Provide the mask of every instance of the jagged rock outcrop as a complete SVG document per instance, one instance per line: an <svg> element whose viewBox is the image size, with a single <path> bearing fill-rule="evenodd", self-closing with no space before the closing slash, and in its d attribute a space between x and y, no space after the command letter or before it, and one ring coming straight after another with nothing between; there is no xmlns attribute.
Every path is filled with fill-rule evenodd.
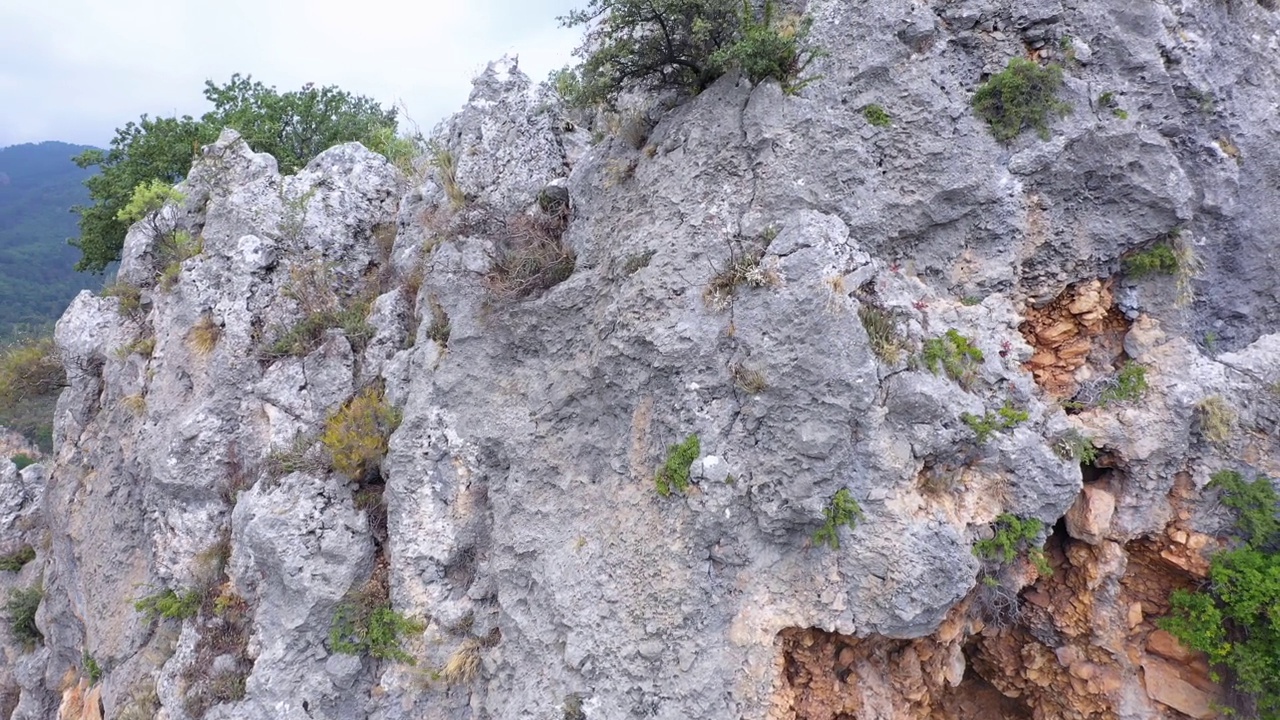
<svg viewBox="0 0 1280 720"><path fill-rule="evenodd" d="M36 650L6 644L0 698L15 718L104 717L223 718L666 718L975 717L973 708L1003 708L1008 717L1201 718L1217 692L1201 667L1152 625L1171 589L1192 584L1226 521L1202 491L1212 471L1240 465L1275 474L1280 349L1271 230L1278 221L1274 43L1280 18L1254 3L945 2L814 2L814 40L829 50L818 79L797 96L730 76L663 113L647 137L599 139L506 61L483 72L467 107L436 132L441 155L415 179L355 143L330 149L289 178L230 130L203 150L178 206L129 232L119 277L142 288L138 307L82 293L56 328L70 383L58 403L54 460L8 476L0 548L30 544L37 554L7 586L44 585ZM1066 98L1076 106L1047 139L997 144L967 106L983 75L1026 53L1067 63ZM399 421L377 466L338 472L330 420L362 392L385 401ZM344 608L383 603L419 624L403 630L402 661L337 651ZM997 572L971 550L1002 513L1041 521L1052 577L1022 559ZM1181 277L1124 278L1120 258L1172 233L1199 257ZM1138 400L1063 408L1060 402L1116 373L1122 355L1145 366L1150 390ZM204 244L168 287L158 283L154 230L189 232ZM689 491L660 496L653 481L673 445L698 436ZM841 490L857 500L864 516L831 548L814 540ZM134 608L169 591L200 606L158 618ZM531 248L550 251L537 278L504 276ZM1204 426L1208 398L1230 409L1225 436ZM871 102L886 108L893 125L872 127L861 112ZM1084 438L1101 453L1082 468L1071 444ZM1114 92L1128 119L1096 106L1100 92Z"/></svg>

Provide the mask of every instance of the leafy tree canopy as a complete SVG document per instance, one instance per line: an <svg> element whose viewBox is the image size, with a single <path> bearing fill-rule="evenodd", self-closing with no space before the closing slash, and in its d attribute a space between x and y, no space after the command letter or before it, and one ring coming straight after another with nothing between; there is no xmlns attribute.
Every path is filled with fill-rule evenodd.
<svg viewBox="0 0 1280 720"><path fill-rule="evenodd" d="M294 173L322 151L338 143L357 140L374 146L385 145L389 130L393 136L397 111L383 108L373 99L351 94L333 86L318 88L309 83L300 90L283 93L237 73L223 87L207 81L204 95L215 107L197 120L189 116L153 119L145 115L117 130L108 150L88 150L73 159L82 169L97 166L101 171L85 181L92 204L73 208L79 215L80 236L70 242L82 252L76 269L100 272L119 258L129 221L121 213L134 197L135 189L157 180L172 185L184 179L200 146L212 142L224 127L236 128L254 150L275 155L282 173Z"/></svg>
<svg viewBox="0 0 1280 720"><path fill-rule="evenodd" d="M589 0L586 7L561 18L562 26L587 28L583 44L575 53L582 61L580 66L553 74L555 85L574 105L612 104L621 93L631 90L678 89L699 93L731 68L738 68L756 83L771 77L795 92L809 80L801 77L809 63L821 52L803 45L809 29L809 20L777 15L773 0L766 0L759 13L748 0Z"/></svg>

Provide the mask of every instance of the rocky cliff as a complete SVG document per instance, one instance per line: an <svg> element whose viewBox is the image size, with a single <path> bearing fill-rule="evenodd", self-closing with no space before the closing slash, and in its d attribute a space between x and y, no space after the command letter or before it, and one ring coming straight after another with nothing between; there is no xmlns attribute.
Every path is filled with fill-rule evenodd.
<svg viewBox="0 0 1280 720"><path fill-rule="evenodd" d="M42 587L35 639L10 638L0 672L3 708L11 718L758 718L1207 718L1221 697L1202 662L1153 625L1173 588L1193 586L1228 523L1206 482L1219 469L1276 474L1280 394L1277 101L1280 17L1254 1L811 0L821 77L795 96L729 75L690 101L642 103L617 119L577 117L506 62L479 76L469 104L437 131L434 164L412 178L357 144L333 147L292 177L229 131L202 152L179 205L130 230L114 296L80 295L56 327L71 383L58 401L52 461L1 475L0 550L35 549L35 559L0 579L5 588ZM997 143L969 106L975 87L1017 55L1062 63L1070 112L1048 137ZM161 240L179 231L201 240L201 252L165 272ZM1176 256L1176 269L1142 275L1128 259L1158 247ZM1014 530L1021 532L1010 556L981 550ZM888 113L888 126L868 122L870 104Z"/></svg>

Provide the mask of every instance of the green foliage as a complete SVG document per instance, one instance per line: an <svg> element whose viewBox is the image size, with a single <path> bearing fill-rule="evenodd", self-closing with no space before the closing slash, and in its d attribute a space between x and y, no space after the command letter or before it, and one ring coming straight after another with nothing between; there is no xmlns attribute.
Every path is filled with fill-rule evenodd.
<svg viewBox="0 0 1280 720"><path fill-rule="evenodd" d="M74 158L80 168L99 167L100 172L84 181L92 204L73 208L80 216L80 236L71 243L82 251L76 269L101 272L118 259L129 224L120 217L138 187L156 181L172 186L186 177L200 146L212 142L224 127L236 128L254 150L274 155L282 173L294 173L322 151L338 143L355 140L390 149L384 129L395 127L395 110L384 110L374 101L331 86L319 88L307 83L301 90L283 93L236 73L225 86L208 81L203 95L215 107L198 120L189 116L151 119L147 115L118 129L109 150L87 150Z"/></svg>
<svg viewBox="0 0 1280 720"><path fill-rule="evenodd" d="M867 334L871 350L881 361L888 365L896 365L900 360L905 341L899 330L897 319L891 311L870 303L862 303L858 310L858 317Z"/></svg>
<svg viewBox="0 0 1280 720"><path fill-rule="evenodd" d="M780 81L785 89L795 91L809 80L801 75L818 52L803 46L810 26L808 20L777 16L773 0L766 0L758 15L750 2L733 0L589 0L585 9L572 11L560 20L565 27L588 27L583 44L575 53L583 61L579 67L555 75L556 90L577 105L612 104L622 92L639 89L679 89L697 94L734 66L757 83L769 77Z"/></svg>
<svg viewBox="0 0 1280 720"><path fill-rule="evenodd" d="M1056 94L1063 81L1063 69L1054 63L1044 67L1024 58L1012 58L1005 70L992 76L975 92L972 101L976 114L988 123L992 135L1001 142L1010 142L1028 128L1035 129L1040 139L1048 139L1050 118L1070 113L1071 105L1057 99Z"/></svg>
<svg viewBox="0 0 1280 720"><path fill-rule="evenodd" d="M839 549L840 545L838 531L841 526L848 526L851 530L855 528L858 521L862 520L864 516L861 508L848 489L842 487L831 499L824 510L825 524L815 532L812 539L815 545L827 545L833 549Z"/></svg>
<svg viewBox="0 0 1280 720"><path fill-rule="evenodd" d="M1147 250L1135 253L1124 258L1122 262L1125 273L1128 277L1136 279L1155 274L1174 275L1178 273L1180 265L1177 255L1168 243L1160 243Z"/></svg>
<svg viewBox="0 0 1280 720"><path fill-rule="evenodd" d="M329 453L335 470L353 479L360 480L376 469L388 450L388 438L400 424L401 414L399 410L385 403L381 388L371 387L362 391L327 420L320 440Z"/></svg>
<svg viewBox="0 0 1280 720"><path fill-rule="evenodd" d="M1280 719L1280 611L1280 524L1276 518L1280 500L1271 479L1261 476L1247 483L1239 472L1226 470L1215 473L1209 486L1220 491L1223 504L1237 512L1236 528L1243 542L1237 547L1215 554L1211 559L1208 587L1198 591L1176 590L1170 598L1171 614L1157 623L1190 648L1207 653L1213 666L1230 668L1235 688L1251 695L1257 705L1258 717L1267 720Z"/></svg>
<svg viewBox="0 0 1280 720"><path fill-rule="evenodd" d="M658 493L663 497L668 497L673 491L685 493L690 483L690 466L697 459L701 452L700 440L696 434L691 434L683 442L669 446L667 459L656 475L655 480Z"/></svg>
<svg viewBox="0 0 1280 720"><path fill-rule="evenodd" d="M367 655L377 659L387 659L412 665L416 660L401 649L401 637L423 631L423 625L398 613L387 604L375 606L354 602L344 602L338 606L331 623L329 638L330 649L337 653L355 655Z"/></svg>
<svg viewBox="0 0 1280 720"><path fill-rule="evenodd" d="M29 650L43 642L43 636L36 623L35 616L43 595L43 589L38 584L27 588L11 589L4 608L9 620L11 633L16 640Z"/></svg>
<svg viewBox="0 0 1280 720"><path fill-rule="evenodd" d="M321 310L310 312L295 324L283 330L274 342L263 351L265 358L272 359L290 356L304 357L322 344L327 330L340 327L353 346L360 347L372 337L374 330L367 322L368 303L360 299L347 308L338 310Z"/></svg>
<svg viewBox="0 0 1280 720"><path fill-rule="evenodd" d="M52 452L52 422L54 407L59 393L66 383L66 376L56 347L51 337L34 337L14 342L0 348L0 424L21 433L45 452Z"/></svg>
<svg viewBox="0 0 1280 720"><path fill-rule="evenodd" d="M15 454L10 458L11 462L15 465L16 469L21 470L35 463L36 459L27 454L21 452Z"/></svg>
<svg viewBox="0 0 1280 720"><path fill-rule="evenodd" d="M1029 416L1028 411L1016 409L1010 402L1006 402L996 413L988 411L981 417L965 412L961 415L961 419L972 429L979 443L985 443L996 430L1010 429L1027 420Z"/></svg>
<svg viewBox="0 0 1280 720"><path fill-rule="evenodd" d="M0 556L0 571L11 572L18 572L28 563L35 559L36 555L34 548L30 545L25 545L13 553L4 556Z"/></svg>
<svg viewBox="0 0 1280 720"><path fill-rule="evenodd" d="M993 530L993 538L977 541L973 547L973 552L981 559L1004 565L1011 565L1019 555L1025 554L1042 576L1052 575L1052 570L1041 548L1033 544L1043 530L1043 522L1034 518L1020 518L1007 512L997 517Z"/></svg>
<svg viewBox="0 0 1280 720"><path fill-rule="evenodd" d="M129 224L135 223L160 210L167 204L179 204L186 197L169 183L159 179L153 179L136 186L128 202L117 213L117 219L124 223Z"/></svg>
<svg viewBox="0 0 1280 720"><path fill-rule="evenodd" d="M1099 394L1099 404L1103 406L1114 403L1134 401L1141 398L1149 387L1146 378L1146 368L1138 363L1129 362L1116 375L1113 382Z"/></svg>
<svg viewBox="0 0 1280 720"><path fill-rule="evenodd" d="M100 680L103 674L102 669L94 657L86 650L82 654L82 664L84 675L89 680L91 685L96 685Z"/></svg>
<svg viewBox="0 0 1280 720"><path fill-rule="evenodd" d="M889 127L892 123L892 119L888 113L879 104L872 104L867 106L863 110L863 114L866 120L872 125L878 127Z"/></svg>
<svg viewBox="0 0 1280 720"><path fill-rule="evenodd" d="M1059 439L1054 446L1055 451L1063 460L1074 459L1085 464L1093 464L1098 456L1098 450L1090 437L1084 435L1077 430L1071 429Z"/></svg>
<svg viewBox="0 0 1280 720"><path fill-rule="evenodd" d="M936 375L941 368L948 377L966 387L971 385L984 358L983 353L967 338L954 329L949 329L944 335L926 340L923 344L921 359L925 367Z"/></svg>
<svg viewBox="0 0 1280 720"><path fill-rule="evenodd" d="M185 619L193 617L197 614L203 600L200 592L194 589L185 590L180 594L171 589L165 590L142 597L135 601L134 606L136 611L144 614L150 619L160 618L167 619Z"/></svg>

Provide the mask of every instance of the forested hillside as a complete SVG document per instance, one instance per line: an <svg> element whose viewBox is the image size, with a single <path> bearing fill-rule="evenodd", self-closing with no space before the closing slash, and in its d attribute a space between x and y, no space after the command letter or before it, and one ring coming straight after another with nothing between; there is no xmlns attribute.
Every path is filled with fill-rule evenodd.
<svg viewBox="0 0 1280 720"><path fill-rule="evenodd" d="M72 271L80 253L65 241L77 234L76 216L69 212L71 206L88 202L87 190L82 183L93 171L79 168L70 159L87 147L58 142L44 142L0 148L0 338L7 338L23 326L34 328L51 325L63 312L71 298L81 289L101 287L102 277Z"/></svg>

